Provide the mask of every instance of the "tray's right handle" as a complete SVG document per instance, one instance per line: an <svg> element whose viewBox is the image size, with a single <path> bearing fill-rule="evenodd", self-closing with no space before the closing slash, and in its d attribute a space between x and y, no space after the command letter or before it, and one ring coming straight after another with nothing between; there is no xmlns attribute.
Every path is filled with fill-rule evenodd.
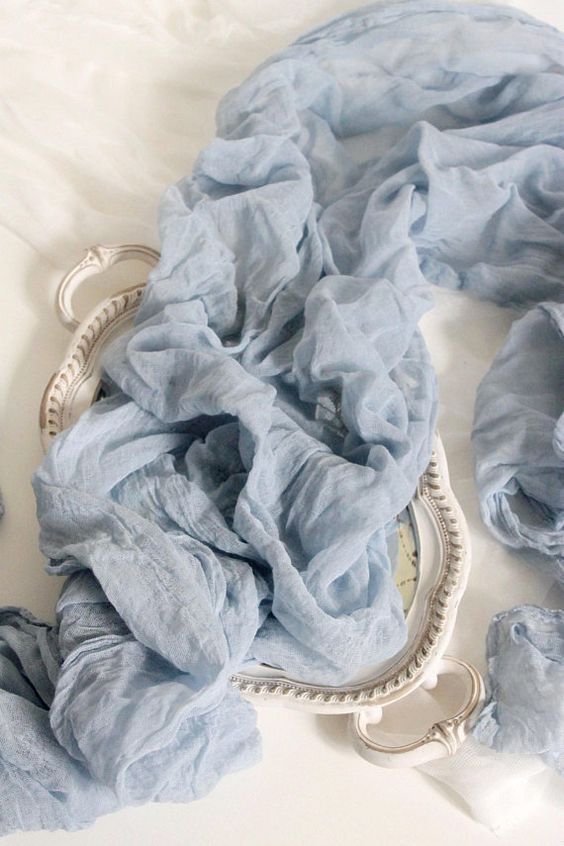
<svg viewBox="0 0 564 846"><path fill-rule="evenodd" d="M79 324L72 307L72 297L78 286L88 277L99 274L119 262L127 260L140 260L152 266L156 265L160 257L159 252L149 247L142 245L129 244L110 246L98 245L88 248L84 258L66 274L59 284L56 295L56 310L61 323L73 332Z"/></svg>
<svg viewBox="0 0 564 846"><path fill-rule="evenodd" d="M389 768L412 767L455 754L464 741L474 721L482 707L484 699L484 685L481 675L473 665L458 658L443 655L438 668L438 678L443 674L455 674L463 678L468 692L465 705L454 715L434 723L423 736L407 744L390 746L376 741L368 732L369 724L374 722L373 712L369 711L360 711L352 715L352 726L353 742L360 755L373 764ZM392 703L387 707L393 708Z"/></svg>

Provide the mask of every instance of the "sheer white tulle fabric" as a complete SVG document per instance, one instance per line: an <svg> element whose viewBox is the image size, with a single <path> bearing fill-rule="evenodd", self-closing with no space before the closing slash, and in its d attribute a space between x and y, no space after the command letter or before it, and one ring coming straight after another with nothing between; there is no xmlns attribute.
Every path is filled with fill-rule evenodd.
<svg viewBox="0 0 564 846"><path fill-rule="evenodd" d="M456 755L451 758L441 759L422 766L420 770L443 784L461 799L473 817L496 833L500 834L524 821L540 802L550 779L550 774L539 756L513 755L495 752L477 742L470 736Z"/></svg>

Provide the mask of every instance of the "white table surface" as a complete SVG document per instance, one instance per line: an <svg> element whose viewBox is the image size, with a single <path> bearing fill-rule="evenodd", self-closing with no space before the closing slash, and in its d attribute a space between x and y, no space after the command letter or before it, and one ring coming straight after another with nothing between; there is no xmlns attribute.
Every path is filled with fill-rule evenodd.
<svg viewBox="0 0 564 846"><path fill-rule="evenodd" d="M160 190L187 171L213 131L213 113L218 97L264 58L310 26L356 4L349 2L283 2L261 0L117 2L78 0L56 2L6 0L0 10L0 62L11 63L12 76L0 75L1 108L0 239L3 278L0 287L0 481L7 511L0 525L0 603L27 607L40 617L51 618L61 582L43 573L30 477L41 458L37 419L41 392L65 351L68 336L53 316L54 291L63 271L80 257L81 248L96 242L148 241L156 246L155 204ZM388 771L371 766L356 755L347 741L345 717L319 717L288 710L263 708L258 717L263 740L263 761L256 768L225 778L209 796L189 806L155 805L126 810L102 819L86 832L22 833L4 838L5 846L39 846L56 844L137 846L187 844L202 846L271 844L408 846L481 844L564 846L564 780L553 777L538 807L524 823L498 837L473 820L459 801L435 781L415 771ZM482 669L485 633L492 614L523 601L555 605L563 600L549 584L490 538L478 519L469 441L475 387L507 331L513 315L459 295L437 292L437 308L424 319L424 329L441 382L440 428L449 460L452 484L470 524L474 565L450 651L470 659ZM147 170L138 187L137 203L112 176L109 153L89 166L97 138L123 140L118 123L108 125L108 115L119 116L125 109L136 136L148 139L143 149ZM139 111L131 107L127 94L134 89L146 32L157 32L160 51L158 78L166 87L150 89L150 68L143 67L145 86ZM57 157L73 137L71 98L89 125L82 162L80 145L73 150L76 173ZM564 5L558 0L514 4L564 29ZM77 298L77 307L86 308L125 279L122 268L113 278L100 280ZM118 41L91 37L93 26L128 36L132 51L118 54ZM51 98L42 118L44 138L21 119L27 108L40 109ZM105 85L107 61L120 68L118 88ZM116 184L115 217L99 201ZM175 128L163 113L163 95L173 97ZM50 48L64 74L56 78L55 63L40 58ZM69 126L62 125L56 109L65 106ZM75 37L67 41L60 34L68 23ZM179 105L186 99L189 115L184 117ZM29 66L36 47L37 66ZM115 159L128 152L116 147Z"/></svg>

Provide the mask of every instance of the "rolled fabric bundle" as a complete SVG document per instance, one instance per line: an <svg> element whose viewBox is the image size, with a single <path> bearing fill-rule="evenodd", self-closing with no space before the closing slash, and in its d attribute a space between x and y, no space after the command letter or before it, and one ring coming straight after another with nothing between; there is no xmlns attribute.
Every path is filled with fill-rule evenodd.
<svg viewBox="0 0 564 846"><path fill-rule="evenodd" d="M558 583L564 587L564 452L561 445L564 422L564 304L550 301L537 306L513 324L508 337L478 389L473 437L482 518L493 533L509 546L539 553L529 562L551 572ZM473 732L476 738L494 749L540 755L561 774L564 767L564 611L524 606L494 616L487 636L488 681L488 701Z"/></svg>
<svg viewBox="0 0 564 846"><path fill-rule="evenodd" d="M536 606L522 606L494 616L487 639L489 682L488 701L474 729L474 737L494 749L540 756L560 774L564 774L564 611L544 609Z"/></svg>
<svg viewBox="0 0 564 846"><path fill-rule="evenodd" d="M562 436L564 432L564 303L548 302L539 305L513 324L507 340L478 388L473 436L477 478L483 521L497 537L510 547L534 549L546 556L557 580L564 585L564 453Z"/></svg>

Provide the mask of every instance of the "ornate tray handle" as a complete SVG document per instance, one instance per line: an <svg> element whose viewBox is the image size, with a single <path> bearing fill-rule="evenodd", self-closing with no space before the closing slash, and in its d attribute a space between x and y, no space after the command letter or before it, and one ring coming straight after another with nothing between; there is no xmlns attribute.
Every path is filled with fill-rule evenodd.
<svg viewBox="0 0 564 846"><path fill-rule="evenodd" d="M79 325L79 320L75 317L72 305L72 296L80 284L89 277L101 273L117 263L127 260L140 260L152 266L156 265L160 257L159 252L149 247L142 245L123 245L109 246L97 245L87 249L85 257L66 274L59 284L56 295L56 310L61 323L69 330L74 331Z"/></svg>
<svg viewBox="0 0 564 846"><path fill-rule="evenodd" d="M427 683L423 682L422 687L432 688L441 674L455 674L462 678L468 691L465 705L455 715L435 722L422 737L404 745L388 746L378 742L368 734L369 725L377 724L382 715L382 710L377 708L357 712L351 716L351 730L355 747L361 756L371 763L389 768L412 767L455 754L465 740L473 721L481 709L484 699L484 685L480 674L472 665L460 659L444 655L438 665L437 677L429 676ZM393 707L392 703L386 707L387 714Z"/></svg>

